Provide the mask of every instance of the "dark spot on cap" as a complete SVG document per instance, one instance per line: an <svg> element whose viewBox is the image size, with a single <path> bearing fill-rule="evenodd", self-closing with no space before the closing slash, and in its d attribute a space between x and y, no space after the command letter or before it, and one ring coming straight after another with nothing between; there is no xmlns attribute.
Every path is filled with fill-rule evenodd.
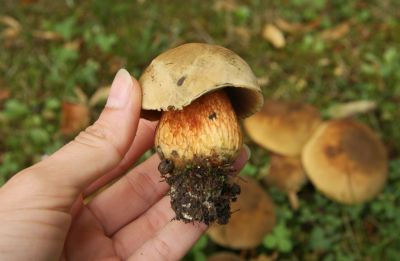
<svg viewBox="0 0 400 261"><path fill-rule="evenodd" d="M186 79L186 76L182 76L177 82L177 85L180 86L183 84Z"/></svg>
<svg viewBox="0 0 400 261"><path fill-rule="evenodd" d="M342 149L339 147L331 146L327 146L325 149L325 154L326 154L328 158L333 158L337 156L342 153Z"/></svg>
<svg viewBox="0 0 400 261"><path fill-rule="evenodd" d="M207 117L211 120L213 120L217 118L217 114L214 112L213 112Z"/></svg>

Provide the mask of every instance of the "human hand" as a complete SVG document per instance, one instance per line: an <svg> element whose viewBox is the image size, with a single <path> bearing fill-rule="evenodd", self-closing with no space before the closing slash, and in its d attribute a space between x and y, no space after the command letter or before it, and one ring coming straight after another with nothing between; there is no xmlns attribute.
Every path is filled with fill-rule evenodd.
<svg viewBox="0 0 400 261"><path fill-rule="evenodd" d="M133 169L87 204L83 204L83 198L122 174L148 149L153 145L155 127L157 123L140 119L141 101L141 91L137 81L132 80L127 70L120 70L114 80L106 106L97 121L60 150L41 162L17 174L0 189L0 260L177 260L183 256L206 228L205 224L187 224L177 221L171 221L174 216L167 196L168 186L165 182L161 182L157 167L160 159L155 155ZM247 153L243 150L235 164L236 169L241 168L247 159Z"/></svg>

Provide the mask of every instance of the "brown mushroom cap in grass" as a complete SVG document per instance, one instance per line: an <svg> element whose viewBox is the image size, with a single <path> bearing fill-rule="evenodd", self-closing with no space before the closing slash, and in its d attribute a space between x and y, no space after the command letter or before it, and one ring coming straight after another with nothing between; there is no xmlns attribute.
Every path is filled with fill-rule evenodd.
<svg viewBox="0 0 400 261"><path fill-rule="evenodd" d="M284 102L271 100L267 100L264 104L263 108L258 112L244 121L244 126L247 133L251 139L261 146L279 154L290 156L300 155L304 145L321 122L320 114L316 108L310 105L299 103Z"/></svg>
<svg viewBox="0 0 400 261"><path fill-rule="evenodd" d="M287 193L292 208L296 210L299 206L297 195L297 193L305 183L307 179L305 172L302 165L300 157L292 157L284 156L276 154L271 154L270 159L269 166L265 169L262 170L262 172L266 172L265 181L268 185L276 187L280 190Z"/></svg>
<svg viewBox="0 0 400 261"><path fill-rule="evenodd" d="M214 254L206 259L208 260L206 261L245 261L244 259L233 253L229 252L221 252Z"/></svg>
<svg viewBox="0 0 400 261"><path fill-rule="evenodd" d="M233 213L229 222L227 225L214 225L209 228L207 233L213 241L220 245L235 249L248 249L257 247L262 241L265 235L272 231L275 224L275 208L273 202L260 185L254 180L247 178L242 182L240 182L241 189L241 193L236 202L232 202L232 211L238 210Z"/></svg>
<svg viewBox="0 0 400 261"><path fill-rule="evenodd" d="M375 133L368 127L363 124L347 119L339 120L330 121L321 125L306 145L302 155L302 160L308 176L313 184L324 194L328 197L339 202L349 204L356 203L360 203L371 199L379 193L383 188L387 178L387 170L388 164L386 151L384 146Z"/></svg>
<svg viewBox="0 0 400 261"><path fill-rule="evenodd" d="M223 88L227 88L232 104L239 118L244 118L251 115L262 108L263 101L263 97L255 76L249 66L243 59L233 52L221 46L201 43L188 43L169 50L156 57L146 69L139 80L143 91L142 108L145 110L154 110L158 111L179 110L188 105L201 96L209 92Z"/></svg>

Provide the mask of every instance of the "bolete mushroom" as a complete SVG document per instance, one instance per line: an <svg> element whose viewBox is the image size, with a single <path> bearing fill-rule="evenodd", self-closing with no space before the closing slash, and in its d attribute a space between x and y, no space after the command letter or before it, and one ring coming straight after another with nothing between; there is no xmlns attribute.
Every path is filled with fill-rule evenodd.
<svg viewBox="0 0 400 261"><path fill-rule="evenodd" d="M298 209L299 205L297 193L306 182L307 178L304 170L302 165L300 157L289 157L276 154L271 154L270 159L269 165L265 168L261 170L262 176L265 172L265 181L268 185L276 187L280 190L287 193L289 200L292 209Z"/></svg>
<svg viewBox="0 0 400 261"><path fill-rule="evenodd" d="M232 214L229 224L221 225L214 224L208 229L207 233L213 241L220 245L235 249L249 249L257 247L262 241L265 235L272 231L275 224L275 208L273 202L261 186L254 180L247 178L241 183L241 194L237 201L232 203L232 210L237 211Z"/></svg>
<svg viewBox="0 0 400 261"><path fill-rule="evenodd" d="M162 160L158 168L162 176L171 187L169 193L171 200L171 205L176 214L176 219L186 222L200 221L208 224L215 221L221 224L227 223L231 214L230 207L230 201L236 199L241 189L229 178L233 172L232 165L242 146L242 135L238 119L246 117L259 110L263 103L263 97L254 75L247 63L235 53L221 46L197 43L190 43L171 49L155 58L144 72L140 79L143 92L142 107L144 111L161 111L160 121L156 132L155 143L158 154Z"/></svg>
<svg viewBox="0 0 400 261"><path fill-rule="evenodd" d="M371 199L379 193L383 188L387 178L387 158L385 147L374 132L367 126L349 119L329 121L321 125L305 146L302 156L302 162L311 181L316 187L319 190L328 197L336 201L349 204L356 203L360 203Z"/></svg>
<svg viewBox="0 0 400 261"><path fill-rule="evenodd" d="M206 259L208 260L206 261L245 261L244 259L237 255L233 253L229 252L221 252L214 254Z"/></svg>
<svg viewBox="0 0 400 261"><path fill-rule="evenodd" d="M284 102L271 100L267 100L261 110L252 116L244 120L244 127L251 139L261 146L276 153L288 156L296 156L300 155L304 145L321 122L320 114L316 108L310 105L300 103Z"/></svg>

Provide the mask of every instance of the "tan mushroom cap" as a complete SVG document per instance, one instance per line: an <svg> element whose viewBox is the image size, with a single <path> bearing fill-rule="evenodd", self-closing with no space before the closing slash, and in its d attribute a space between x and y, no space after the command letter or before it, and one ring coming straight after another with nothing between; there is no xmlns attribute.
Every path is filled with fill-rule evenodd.
<svg viewBox="0 0 400 261"><path fill-rule="evenodd" d="M259 110L262 106L263 102L263 98L261 90L251 69L247 63L235 53L221 46L201 43L188 43L169 50L156 57L146 69L139 80L142 88L143 95L142 106L143 110L155 110L159 111L176 110L180 110L185 106L206 93L222 88L229 87L227 90L238 117L244 118Z"/></svg>
<svg viewBox="0 0 400 261"><path fill-rule="evenodd" d="M292 156L300 155L302 148L317 127L321 122L320 114L316 108L310 105L299 103L284 102L270 100L266 102L261 110L245 120L244 125L246 131L251 139L261 146L272 151L283 155Z"/></svg>
<svg viewBox="0 0 400 261"><path fill-rule="evenodd" d="M351 120L346 119L344 120L336 120L325 123L319 127L305 147L302 156L302 160L307 173L313 184L323 193L328 197L339 202L348 204L364 202L376 196L383 188L387 178L387 167L388 163L385 148L377 136L369 127Z"/></svg>
<svg viewBox="0 0 400 261"><path fill-rule="evenodd" d="M265 181L268 185L276 187L280 190L287 193L291 205L293 209L297 209L299 205L297 195L301 188L306 182L307 178L299 156L292 157L284 156L276 154L271 154L269 166L265 169L262 169L262 172L266 172Z"/></svg>
<svg viewBox="0 0 400 261"><path fill-rule="evenodd" d="M206 259L208 260L206 261L245 261L244 259L233 253L229 252L221 252L214 254Z"/></svg>
<svg viewBox="0 0 400 261"><path fill-rule="evenodd" d="M275 224L275 214L274 205L272 201L261 186L254 180L247 178L242 182L240 182L241 192L236 202L231 203L231 210L234 211L239 210L232 214L229 222L227 225L212 225L207 232L213 241L220 245L236 249L244 249L255 248L260 244L267 233L271 232Z"/></svg>

